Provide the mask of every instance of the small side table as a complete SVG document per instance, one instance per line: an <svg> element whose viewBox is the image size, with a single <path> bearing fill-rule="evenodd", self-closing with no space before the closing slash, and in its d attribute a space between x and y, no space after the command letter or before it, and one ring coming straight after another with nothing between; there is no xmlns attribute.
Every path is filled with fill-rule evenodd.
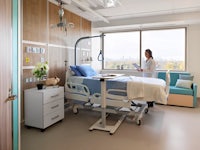
<svg viewBox="0 0 200 150"><path fill-rule="evenodd" d="M24 91L24 95L25 115L25 125L28 127L33 127L40 128L42 132L43 131L48 127L53 124L57 122L62 120L64 117L64 87L60 87L48 87L47 88L42 90L38 90L37 88L28 89Z"/></svg>

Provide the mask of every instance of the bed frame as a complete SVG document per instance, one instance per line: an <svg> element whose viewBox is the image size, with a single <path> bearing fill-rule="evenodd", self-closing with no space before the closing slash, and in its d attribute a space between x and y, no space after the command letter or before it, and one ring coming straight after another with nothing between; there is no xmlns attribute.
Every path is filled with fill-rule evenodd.
<svg viewBox="0 0 200 150"><path fill-rule="evenodd" d="M141 125L143 116L143 114L148 112L148 106L145 102L141 103L142 102L136 102L128 100L126 96L114 95L110 93L117 92L122 92L126 93L126 90L110 89L106 92L106 102L107 106L106 111L107 113L120 114L124 117L127 116L132 117L133 122L135 120L137 125ZM72 108L74 113L76 114L80 111L77 110L81 108L87 109L90 109L96 111L102 111L101 107L101 94L99 93L95 93L92 95L90 95L90 92L87 86L80 84L70 82L66 82L65 86L65 90L66 94L65 95L68 100L72 100Z"/></svg>
<svg viewBox="0 0 200 150"><path fill-rule="evenodd" d="M95 93L91 94L89 89L86 85L78 83L72 82L68 79L65 85L65 96L67 100L71 100L72 108L72 109L75 114L79 112L78 110L81 108L88 109L101 112L102 116L96 123L89 128L90 131L96 129L110 132L110 134L113 134L125 118L127 117L131 118L131 120L136 122L137 125L141 125L144 114L149 112L148 111L149 107L146 101L150 101L142 98L137 98L137 100L131 98L127 96L127 90L115 89L109 89L105 90L106 85L105 87L106 82L103 82L105 81L100 79L101 85L101 93ZM106 120L107 114L120 114L120 118L115 125L111 127L106 125ZM167 82L165 92L168 92L169 92L168 88L168 84ZM106 106L104 103L103 99L107 100L106 101ZM102 90L102 87L104 87L104 90ZM151 95L148 96L152 97ZM148 94L150 94L149 91ZM119 93L121 94L116 94ZM167 94L168 97L168 93Z"/></svg>

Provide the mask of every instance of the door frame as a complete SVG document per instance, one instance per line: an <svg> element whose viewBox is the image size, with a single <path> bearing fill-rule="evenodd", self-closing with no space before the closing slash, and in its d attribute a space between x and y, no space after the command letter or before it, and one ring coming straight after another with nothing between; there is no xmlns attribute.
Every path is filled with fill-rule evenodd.
<svg viewBox="0 0 200 150"><path fill-rule="evenodd" d="M12 93L15 95L17 95L15 100L12 102L12 120L13 138L13 150L20 150L21 148L20 143L20 101L21 97L20 86L20 73L21 68L20 61L21 55L20 51L21 47L21 42L20 38L21 34L20 24L21 20L19 11L21 10L20 8L21 4L21 0L12 0Z"/></svg>

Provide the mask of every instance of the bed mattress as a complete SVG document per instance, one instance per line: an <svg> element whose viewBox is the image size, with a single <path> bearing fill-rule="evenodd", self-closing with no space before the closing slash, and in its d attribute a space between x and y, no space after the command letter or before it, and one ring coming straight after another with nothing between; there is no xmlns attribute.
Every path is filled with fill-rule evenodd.
<svg viewBox="0 0 200 150"><path fill-rule="evenodd" d="M164 104L168 103L167 102L167 98L168 94L166 91L166 83L164 80L156 78L139 77L131 76L120 76L113 79L110 79L106 80L106 90L110 89L123 90L127 92L116 92L114 90L112 94L117 95L127 96L128 100L133 100L137 99L138 100L151 101L155 101ZM91 95L95 94L96 93L101 93L101 83L99 79L92 77L84 77L72 76L68 78L68 82L71 82L85 85L87 86L89 90Z"/></svg>

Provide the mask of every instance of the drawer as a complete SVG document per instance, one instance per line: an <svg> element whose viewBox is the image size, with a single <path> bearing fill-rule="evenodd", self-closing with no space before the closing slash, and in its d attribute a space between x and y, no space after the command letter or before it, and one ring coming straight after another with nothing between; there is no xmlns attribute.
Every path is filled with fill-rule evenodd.
<svg viewBox="0 0 200 150"><path fill-rule="evenodd" d="M43 114L46 115L46 114L54 112L58 110L64 109L64 100L62 97L62 99L51 102L44 105L44 109Z"/></svg>
<svg viewBox="0 0 200 150"><path fill-rule="evenodd" d="M58 87L60 88L52 88L45 91L43 99L43 103L45 104L62 98L64 99L64 88L62 87Z"/></svg>
<svg viewBox="0 0 200 150"><path fill-rule="evenodd" d="M59 121L60 119L61 121L64 117L64 109L60 110L59 110L55 112L50 113L44 116L44 128L45 128Z"/></svg>

